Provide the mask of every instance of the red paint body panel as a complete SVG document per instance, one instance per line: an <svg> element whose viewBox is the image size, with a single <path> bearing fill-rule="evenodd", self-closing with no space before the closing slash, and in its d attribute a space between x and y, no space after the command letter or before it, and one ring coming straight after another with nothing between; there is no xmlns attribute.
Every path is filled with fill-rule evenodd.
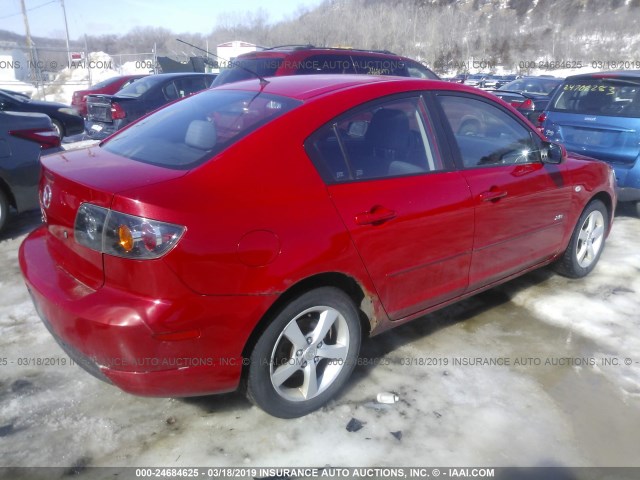
<svg viewBox="0 0 640 480"><path fill-rule="evenodd" d="M360 308L369 318L372 335L551 261L566 248L573 228L586 203L598 193L616 203L609 166L599 162L569 158L560 165L535 164L437 172L383 179L326 185L307 154L303 144L320 127L342 113L365 102L404 92L444 89L475 94L496 102L492 95L451 83L383 77L319 76L271 78L262 91L303 100L303 104L270 122L191 170L165 168L123 158L98 147L44 158L42 188L51 187L51 205L45 209L47 224L29 235L20 248L20 265L38 310L55 337L85 358L93 358L101 373L122 389L140 395L185 396L235 390L240 379L243 353L249 338L261 321L269 319L275 304L293 288L327 274L350 278L359 287L363 298ZM127 214L183 226L184 234L167 254L154 260L133 260L99 253L75 243L73 228L76 212L83 201ZM393 218L381 223L358 222L356 218L380 208L394 212ZM213 90L260 90L257 80L224 85ZM507 191L507 196L484 202L479 196L493 189ZM175 362L187 358L191 364Z"/></svg>
<svg viewBox="0 0 640 480"><path fill-rule="evenodd" d="M567 177L565 165L536 164L530 164L465 170L463 174L469 184L475 202L476 226L473 261L469 280L470 288L474 289L493 282L500 278L555 256L562 251L570 202L572 186ZM505 197L487 201L482 198L483 192L501 192Z"/></svg>
<svg viewBox="0 0 640 480"><path fill-rule="evenodd" d="M392 319L397 319L459 295L466 291L473 244L474 216L469 189L463 177L458 172L438 173L331 186L329 192L365 263L387 312ZM357 215L370 211L375 207L381 207L394 212L396 216L383 224L359 225L355 220Z"/></svg>

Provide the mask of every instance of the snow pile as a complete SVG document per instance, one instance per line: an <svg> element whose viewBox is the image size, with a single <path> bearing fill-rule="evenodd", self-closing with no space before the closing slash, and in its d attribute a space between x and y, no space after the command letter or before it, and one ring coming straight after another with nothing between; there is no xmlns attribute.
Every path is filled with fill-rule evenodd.
<svg viewBox="0 0 640 480"><path fill-rule="evenodd" d="M126 62L122 66L118 66L112 57L103 52L91 52L86 59L72 61L69 67L63 68L52 83L46 87L44 97L41 93L34 95L34 98L51 101L55 101L67 104L71 103L72 96L75 91L84 89L109 78L121 75L144 73L149 73L149 68L141 68L146 66L146 62Z"/></svg>

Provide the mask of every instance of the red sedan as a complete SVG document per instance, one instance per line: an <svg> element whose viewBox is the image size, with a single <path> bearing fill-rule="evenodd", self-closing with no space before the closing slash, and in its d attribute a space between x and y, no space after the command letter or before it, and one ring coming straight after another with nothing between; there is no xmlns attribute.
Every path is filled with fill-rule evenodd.
<svg viewBox="0 0 640 480"><path fill-rule="evenodd" d="M100 82L84 90L74 91L72 98L71 105L78 113L84 117L87 117L87 96L91 94L114 94L124 87L130 84L136 80L146 76L147 75L141 74L139 75L128 75L113 77Z"/></svg>
<svg viewBox="0 0 640 480"><path fill-rule="evenodd" d="M574 155L547 141L512 107L478 89L437 81L384 77L320 75L251 80L211 89L175 103L131 125L95 147L44 158L40 194L44 225L28 236L20 248L20 265L40 317L61 346L88 371L130 393L154 396L188 396L230 391L243 384L250 399L269 413L281 417L297 417L318 409L345 385L357 360L362 335L376 334L550 263L567 276L583 277L595 267L612 224L616 202L612 170L605 163Z"/></svg>

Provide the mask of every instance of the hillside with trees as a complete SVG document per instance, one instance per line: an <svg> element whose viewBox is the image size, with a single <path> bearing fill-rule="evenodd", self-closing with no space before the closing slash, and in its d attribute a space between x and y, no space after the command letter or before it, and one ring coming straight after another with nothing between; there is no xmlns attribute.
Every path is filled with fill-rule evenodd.
<svg viewBox="0 0 640 480"><path fill-rule="evenodd" d="M86 36L86 47L92 51L102 51L112 54L149 52L155 43L159 55L177 56L196 53L185 50L186 46L175 41L176 37L213 50L217 44L232 40L242 40L264 46L292 44L305 44L389 50L424 62L439 72L464 71L470 58L491 66L500 65L509 70L516 70L525 63L536 61L589 63L627 60L640 62L640 0L326 0L313 10L293 12L288 20L271 23L265 10L243 14L229 14L219 17L208 35L175 32L163 27L139 27L122 36L114 35ZM85 39L73 43L84 50Z"/></svg>

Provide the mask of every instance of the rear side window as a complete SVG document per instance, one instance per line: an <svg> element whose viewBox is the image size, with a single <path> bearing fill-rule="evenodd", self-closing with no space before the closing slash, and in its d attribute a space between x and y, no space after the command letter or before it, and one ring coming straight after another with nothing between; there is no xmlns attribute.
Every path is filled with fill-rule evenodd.
<svg viewBox="0 0 640 480"><path fill-rule="evenodd" d="M180 97L188 96L207 88L207 78L203 76L198 76L196 77L188 77L176 79L175 83Z"/></svg>
<svg viewBox="0 0 640 480"><path fill-rule="evenodd" d="M309 74L351 74L358 73L354 67L353 61L350 55L335 55L319 54L317 55L312 55L301 60L293 62L292 66L296 69L295 73L300 75Z"/></svg>
<svg viewBox="0 0 640 480"><path fill-rule="evenodd" d="M324 126L305 142L305 148L327 184L421 174L444 169L435 146L431 124L427 120L420 97L410 97L374 103L357 109Z"/></svg>
<svg viewBox="0 0 640 480"><path fill-rule="evenodd" d="M619 79L572 79L565 81L556 94L549 109L556 112L570 113L599 116L632 117L640 117L640 80L634 81Z"/></svg>
<svg viewBox="0 0 640 480"><path fill-rule="evenodd" d="M212 84L213 87L238 81L257 78L256 74L262 77L274 76L276 72L280 67L283 61L283 58L268 57L261 58L234 60L230 63L230 68L221 70L221 72L215 79Z"/></svg>
<svg viewBox="0 0 640 480"><path fill-rule="evenodd" d="M179 169L188 169L212 157L263 125L301 104L298 100L255 92L224 90L208 90L184 99L158 111L117 134L101 145L104 149L115 154L146 163Z"/></svg>
<svg viewBox="0 0 640 480"><path fill-rule="evenodd" d="M536 162L540 160L539 151L530 131L508 113L486 102L467 97L450 95L439 95L438 98L446 119L453 132L461 157L464 168L486 167Z"/></svg>

